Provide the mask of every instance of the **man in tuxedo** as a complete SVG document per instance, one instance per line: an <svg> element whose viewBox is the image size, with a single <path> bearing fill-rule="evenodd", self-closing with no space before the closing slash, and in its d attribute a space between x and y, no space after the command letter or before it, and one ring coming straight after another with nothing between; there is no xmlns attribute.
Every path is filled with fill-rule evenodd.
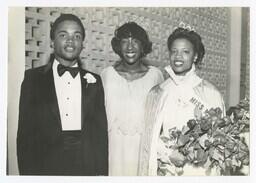
<svg viewBox="0 0 256 183"><path fill-rule="evenodd" d="M21 87L21 91L19 111L19 120L17 136L17 153L19 170L21 175L108 175L108 145L107 122L104 103L104 94L101 80L99 76L81 68L80 63L79 56L83 48L83 41L85 37L85 29L80 19L74 15L70 14L62 14L56 19L51 28L50 36L51 38L51 45L54 51L48 64L38 68L27 70Z"/></svg>

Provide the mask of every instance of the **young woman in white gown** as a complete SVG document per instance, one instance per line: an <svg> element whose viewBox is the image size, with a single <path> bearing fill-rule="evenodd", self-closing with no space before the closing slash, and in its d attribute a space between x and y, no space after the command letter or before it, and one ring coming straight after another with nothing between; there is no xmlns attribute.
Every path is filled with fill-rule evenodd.
<svg viewBox="0 0 256 183"><path fill-rule="evenodd" d="M161 144L159 140L159 134L168 136L168 130L174 127L181 130L182 126L186 125L189 119L194 119L199 115L200 115L207 109L219 107L225 115L225 107L221 93L212 84L198 76L197 73L198 67L204 57L205 51L200 35L191 29L178 27L169 37L167 42L169 51L170 61L170 65L166 67L166 70L170 76L165 82L153 88L148 95L147 104L147 108L145 120L145 128L141 146L139 175L157 175L157 159L159 154L161 154ZM197 168L190 165L185 165L183 168L183 175L206 175L206 170L203 168ZM172 162L175 167L177 162L184 162L185 157L176 151L171 154L173 160ZM210 175L216 175L217 171L213 170ZM174 171L174 175L178 175L179 170L176 174Z"/></svg>
<svg viewBox="0 0 256 183"><path fill-rule="evenodd" d="M163 81L163 77L161 71L155 67L146 65L142 62L142 58L152 51L152 45L145 30L134 22L130 22L124 24L115 31L115 35L111 42L113 50L119 55L121 60L113 66L105 68L101 74L105 93L105 100L109 132L109 176L134 176L138 175L139 150L144 118L145 103L147 95L151 88Z"/></svg>

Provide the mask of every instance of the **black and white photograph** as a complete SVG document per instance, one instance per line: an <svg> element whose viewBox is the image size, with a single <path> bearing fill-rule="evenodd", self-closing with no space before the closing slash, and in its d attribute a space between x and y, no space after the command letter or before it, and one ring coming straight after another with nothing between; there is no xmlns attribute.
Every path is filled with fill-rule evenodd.
<svg viewBox="0 0 256 183"><path fill-rule="evenodd" d="M249 2L245 4L209 5L202 4L196 5L150 4L128 5L118 4L97 4L53 5L36 5L8 6L8 29L6 70L4 74L6 81L3 110L3 130L4 134L3 151L3 180L7 182L25 181L58 182L85 182L89 180L111 182L130 182L134 180L139 182L170 181L230 181L252 181L255 160L253 144L255 136L250 118L254 113L250 106L253 99L252 68L253 21L252 11L256 9Z"/></svg>

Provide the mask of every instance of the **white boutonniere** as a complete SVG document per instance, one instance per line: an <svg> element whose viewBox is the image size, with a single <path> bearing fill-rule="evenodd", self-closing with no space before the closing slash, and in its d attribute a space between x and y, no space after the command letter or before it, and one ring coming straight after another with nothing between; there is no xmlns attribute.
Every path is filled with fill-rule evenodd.
<svg viewBox="0 0 256 183"><path fill-rule="evenodd" d="M87 88L88 84L92 83L96 83L97 79L91 74L90 73L86 73L83 78L87 80L87 86L86 86Z"/></svg>

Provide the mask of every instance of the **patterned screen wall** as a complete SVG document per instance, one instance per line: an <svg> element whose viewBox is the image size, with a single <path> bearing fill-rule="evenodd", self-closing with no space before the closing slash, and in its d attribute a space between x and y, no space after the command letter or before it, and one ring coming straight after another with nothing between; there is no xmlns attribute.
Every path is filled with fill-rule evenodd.
<svg viewBox="0 0 256 183"><path fill-rule="evenodd" d="M108 8L91 7L73 8L45 8L26 7L26 69L40 66L46 64L48 56L51 52L49 35L50 25L61 13L72 13L80 17L86 29L86 38L84 44L85 49L81 52L81 58L83 63L83 67L99 74L104 67L114 64L119 58L113 51L110 44L115 28L128 21L135 21L140 25L146 29L153 44L153 51L148 55L146 59L149 63L162 68L168 64L168 53L166 43L168 36L181 21L188 23L193 26L198 33L202 36L204 44L206 48L206 54L204 60L204 64L200 72L201 76L215 84L222 93L227 102L227 90L229 59L229 36L230 30L229 26L230 22L230 8L166 8L132 8L124 7L120 8L116 7Z"/></svg>

